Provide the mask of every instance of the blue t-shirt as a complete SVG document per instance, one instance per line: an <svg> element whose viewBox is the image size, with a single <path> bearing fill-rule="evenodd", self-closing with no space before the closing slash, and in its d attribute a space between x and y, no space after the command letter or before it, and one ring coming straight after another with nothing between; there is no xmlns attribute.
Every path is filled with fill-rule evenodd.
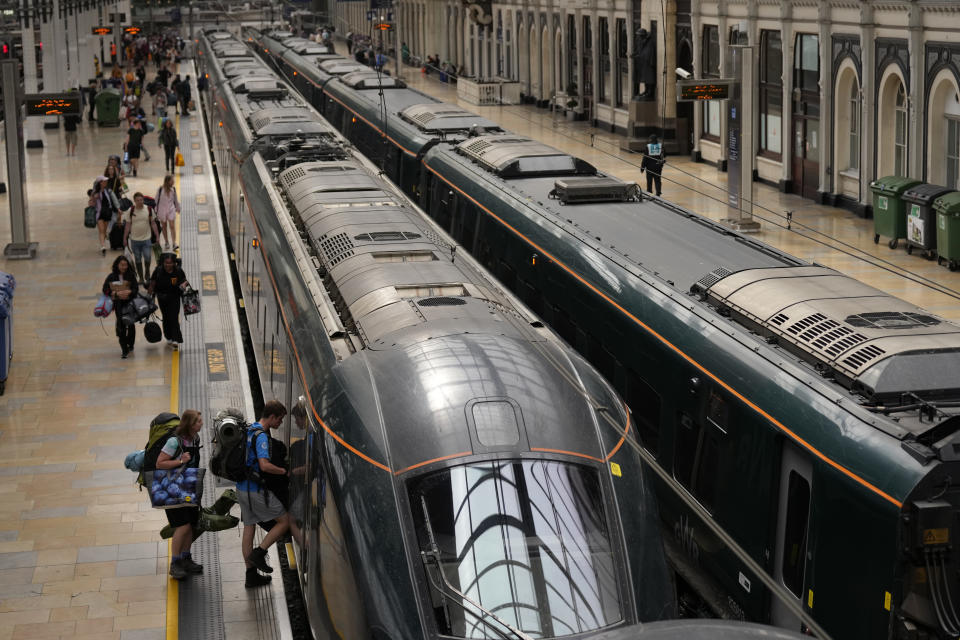
<svg viewBox="0 0 960 640"><path fill-rule="evenodd" d="M259 458L270 459L269 446L269 435L264 431L258 433L257 430L263 429L260 423L256 422L251 425L247 431L247 457L246 464L249 469L259 470ZM236 487L238 491L258 492L261 488L259 484L253 480L249 479L245 479L237 483ZM256 442L253 442L254 433L257 433Z"/></svg>

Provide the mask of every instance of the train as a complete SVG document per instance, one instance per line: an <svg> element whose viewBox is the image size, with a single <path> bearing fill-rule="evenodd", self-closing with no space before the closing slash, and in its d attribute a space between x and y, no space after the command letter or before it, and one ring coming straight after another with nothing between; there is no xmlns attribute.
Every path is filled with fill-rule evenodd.
<svg viewBox="0 0 960 640"><path fill-rule="evenodd" d="M758 621L808 633L808 618L834 638L957 638L960 633L960 556L956 551L960 503L960 326L836 271L804 261L601 172L582 159L503 129L495 122L407 87L403 81L349 61L296 55L285 46L285 34L248 30L245 34L253 48L458 243L601 372L629 404L645 457L661 471L654 481L669 560L684 611L733 619Z"/></svg>
<svg viewBox="0 0 960 640"><path fill-rule="evenodd" d="M625 404L590 364L572 350L457 245L292 89L228 33L210 32L200 38L198 69L210 80L203 100L229 241L263 394L292 408L279 434L290 454L293 553L312 632L315 638L503 638L588 637L671 617L676 609L651 487L634 445L635 431Z"/></svg>

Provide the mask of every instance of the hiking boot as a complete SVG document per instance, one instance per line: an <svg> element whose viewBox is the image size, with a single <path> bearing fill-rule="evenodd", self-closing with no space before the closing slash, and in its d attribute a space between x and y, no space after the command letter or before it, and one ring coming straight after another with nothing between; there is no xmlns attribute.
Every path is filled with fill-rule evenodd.
<svg viewBox="0 0 960 640"><path fill-rule="evenodd" d="M203 565L196 562L189 556L184 558L180 562L181 566L190 574L199 574L203 572Z"/></svg>
<svg viewBox="0 0 960 640"><path fill-rule="evenodd" d="M248 557L248 561L257 569L265 573L272 573L273 569L266 563L266 550L260 547L255 547Z"/></svg>
<svg viewBox="0 0 960 640"><path fill-rule="evenodd" d="M183 565L181 560L175 560L171 562L169 570L169 575L173 578L177 580L182 580L187 577L188 573L186 569Z"/></svg>
<svg viewBox="0 0 960 640"><path fill-rule="evenodd" d="M263 575L259 574L255 568L248 568L246 572L245 588L254 588L266 585L270 583L272 579L271 576Z"/></svg>

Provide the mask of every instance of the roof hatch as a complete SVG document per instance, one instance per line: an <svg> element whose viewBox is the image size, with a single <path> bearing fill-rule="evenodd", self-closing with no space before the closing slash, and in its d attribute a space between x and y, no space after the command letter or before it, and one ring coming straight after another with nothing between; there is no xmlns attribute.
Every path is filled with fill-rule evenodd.
<svg viewBox="0 0 960 640"><path fill-rule="evenodd" d="M745 325L813 363L822 371L874 402L889 402L909 393L930 400L960 396L960 327L910 304L831 269L817 266L801 266L745 270L734 273L721 269L705 276L691 289Z"/></svg>
<svg viewBox="0 0 960 640"><path fill-rule="evenodd" d="M637 184L633 182L625 182L613 177L603 176L593 176L580 178L566 178L555 181L555 187L548 195L552 198L556 198L562 204L608 202L614 201L622 202L641 198L641 193Z"/></svg>
<svg viewBox="0 0 960 640"><path fill-rule="evenodd" d="M441 132L466 131L475 126L487 131L500 129L499 124L457 106L444 103L413 104L399 113L402 119L416 126L423 132Z"/></svg>
<svg viewBox="0 0 960 640"><path fill-rule="evenodd" d="M380 74L379 74L368 69L364 70L353 71L340 77L340 81L354 89L370 89L389 88L406 88L406 84L394 77Z"/></svg>
<svg viewBox="0 0 960 640"><path fill-rule="evenodd" d="M485 135L470 138L457 145L457 152L465 156L501 177L516 177L583 174L591 175L596 173L596 169L588 163L539 142L526 138L509 135Z"/></svg>

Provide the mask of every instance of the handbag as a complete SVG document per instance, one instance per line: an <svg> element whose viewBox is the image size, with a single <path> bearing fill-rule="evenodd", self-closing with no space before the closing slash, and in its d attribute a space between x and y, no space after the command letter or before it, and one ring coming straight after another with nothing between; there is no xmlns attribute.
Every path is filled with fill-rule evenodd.
<svg viewBox="0 0 960 640"><path fill-rule="evenodd" d="M175 162L176 166L181 167L185 166L185 162L182 153L179 151L177 151L175 159Z"/></svg>
<svg viewBox="0 0 960 640"><path fill-rule="evenodd" d="M198 313L200 310L200 306L199 293L195 289L188 287L183 290L181 295L184 312L184 315L192 315Z"/></svg>
<svg viewBox="0 0 960 640"><path fill-rule="evenodd" d="M199 507L202 497L205 469L181 466L174 469L168 470L159 469L152 471L145 472L144 476L152 506L159 509L167 509L185 507Z"/></svg>
<svg viewBox="0 0 960 640"><path fill-rule="evenodd" d="M162 331L160 326L155 320L150 320L144 324L144 338L150 343L156 343L161 341L162 337Z"/></svg>
<svg viewBox="0 0 960 640"><path fill-rule="evenodd" d="M96 228L97 211L95 206L89 206L84 209L84 226L88 228Z"/></svg>
<svg viewBox="0 0 960 640"><path fill-rule="evenodd" d="M113 303L112 298L100 292L94 311L94 317L103 318L109 316L113 309Z"/></svg>

